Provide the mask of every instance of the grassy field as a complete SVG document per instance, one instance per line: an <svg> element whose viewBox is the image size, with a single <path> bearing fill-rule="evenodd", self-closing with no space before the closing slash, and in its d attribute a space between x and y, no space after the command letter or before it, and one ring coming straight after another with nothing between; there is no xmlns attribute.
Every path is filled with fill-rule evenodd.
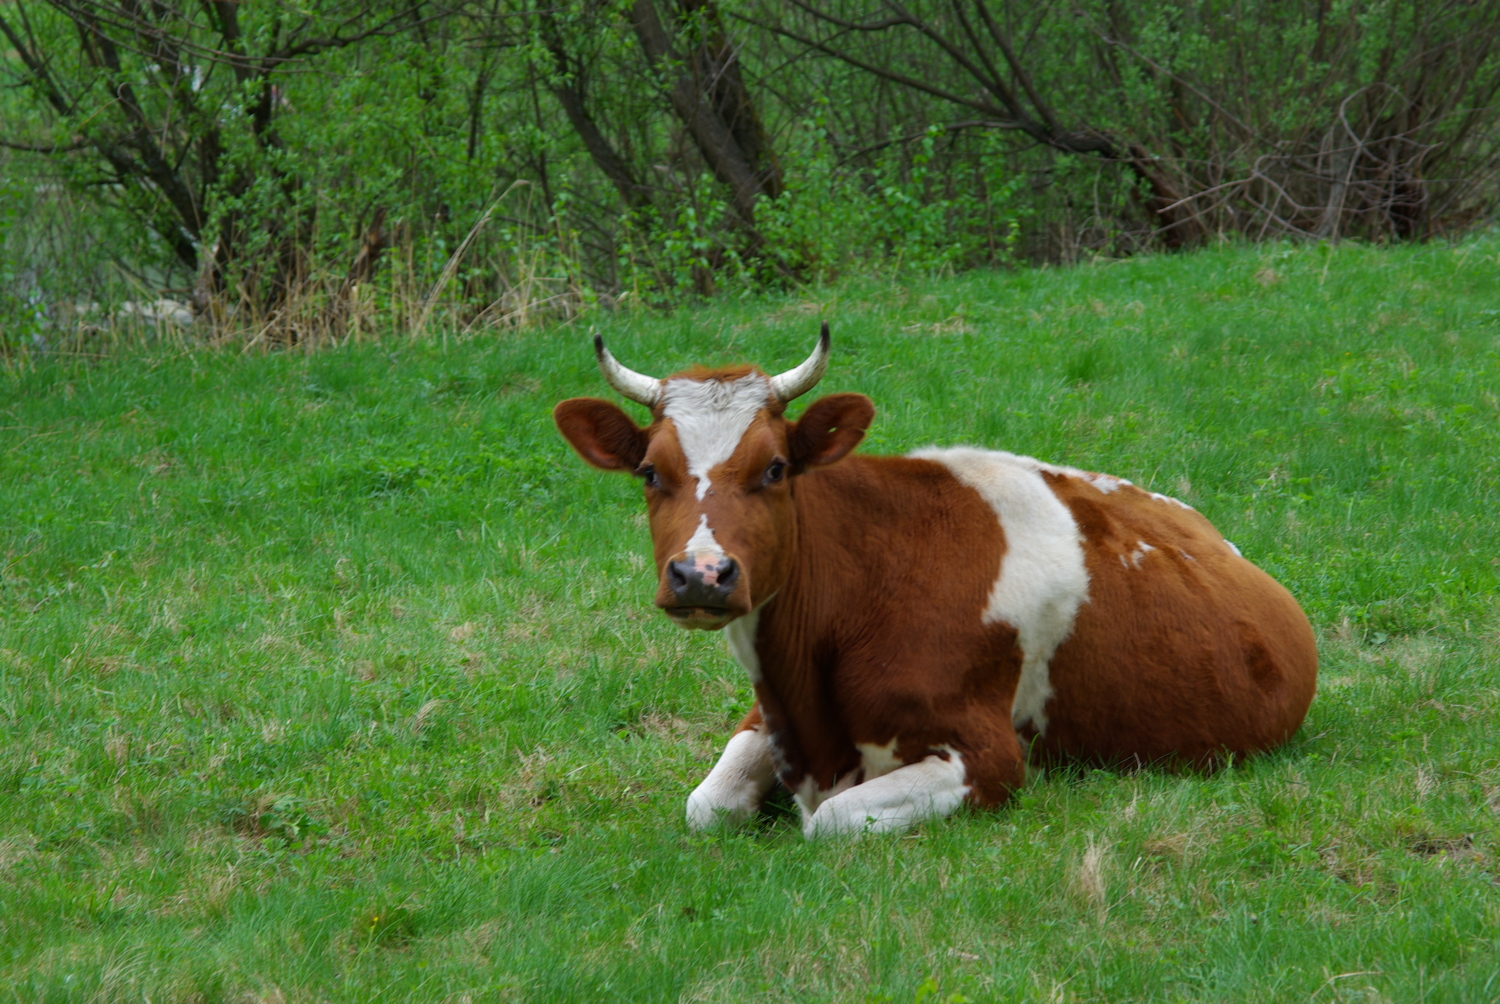
<svg viewBox="0 0 1500 1004"><path fill-rule="evenodd" d="M937 821L905 836L808 844L784 812L738 835L690 835L682 806L751 696L716 635L682 633L655 612L639 486L585 468L552 430L549 407L565 395L606 395L581 327L470 340L384 341L302 356L145 350L104 360L31 359L0 378L0 1001L805 1001L809 1002L1482 1001L1500 999L1500 626L1496 600L1500 539L1500 240L1407 249L1261 247L905 284L868 284L679 312L590 317L626 365L661 374L698 360L796 364L828 318L836 354L821 391L862 390L879 406L868 452L970 441L1120 475L1188 500L1304 602L1321 636L1322 686L1305 728L1284 750L1212 776L1065 771L1035 778L1010 810Z"/></svg>

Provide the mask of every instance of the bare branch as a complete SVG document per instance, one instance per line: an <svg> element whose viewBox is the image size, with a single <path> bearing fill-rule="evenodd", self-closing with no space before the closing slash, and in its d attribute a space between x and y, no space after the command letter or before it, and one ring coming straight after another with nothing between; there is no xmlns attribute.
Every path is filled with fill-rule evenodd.
<svg viewBox="0 0 1500 1004"><path fill-rule="evenodd" d="M1021 130L1022 126L1016 122L976 119L932 126L928 129L859 148L841 158L839 163L843 164L862 156L894 145L910 143L923 139L933 131L949 133L976 128L1015 131Z"/></svg>
<svg viewBox="0 0 1500 1004"><path fill-rule="evenodd" d="M1240 128L1247 137L1261 138L1259 132L1189 81L1167 69L1121 40L1111 37L1100 29L1093 28L1099 38L1108 45L1119 48L1133 56L1156 71L1191 91L1202 100Z"/></svg>
<svg viewBox="0 0 1500 1004"><path fill-rule="evenodd" d="M762 22L743 14L733 14L739 19L773 33L800 43L850 65L882 78L961 106L972 108L996 119L1004 119L1005 110L990 103L967 98L941 89L906 75L866 62L834 48L823 42L807 38L779 25ZM1016 128L1024 128L1018 121Z"/></svg>
<svg viewBox="0 0 1500 1004"><path fill-rule="evenodd" d="M1003 33L999 29L985 0L974 0L977 9L986 25L988 31L1037 111L1046 124L1049 131L1055 134L1060 131L1057 118L1047 103L1043 101Z"/></svg>
<svg viewBox="0 0 1500 1004"><path fill-rule="evenodd" d="M0 33L4 34L28 70L38 83L49 102L59 114L68 115L73 111L71 105L53 79L39 53L33 52L15 32L3 16L0 16Z"/></svg>
<svg viewBox="0 0 1500 1004"><path fill-rule="evenodd" d="M77 139L68 144L33 144L16 142L0 139L0 147L20 151L46 154L65 153L89 148L94 145L90 140Z"/></svg>

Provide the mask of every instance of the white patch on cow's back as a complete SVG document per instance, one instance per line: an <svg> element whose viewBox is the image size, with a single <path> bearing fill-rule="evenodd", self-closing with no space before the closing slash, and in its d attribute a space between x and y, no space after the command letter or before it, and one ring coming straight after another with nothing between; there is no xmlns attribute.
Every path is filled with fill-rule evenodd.
<svg viewBox="0 0 1500 1004"><path fill-rule="evenodd" d="M724 629L727 647L732 658L744 668L753 684L758 683L762 678L760 662L755 645L760 614L760 609L758 608L750 613L731 621Z"/></svg>
<svg viewBox="0 0 1500 1004"><path fill-rule="evenodd" d="M906 829L925 818L945 816L954 811L968 795L967 772L960 754L950 746L937 747L947 756L933 754L916 763L899 767L881 776L828 796L811 813L803 806L803 832L809 838L848 834L898 831Z"/></svg>
<svg viewBox="0 0 1500 1004"><path fill-rule="evenodd" d="M1138 541L1135 548L1129 556L1130 562L1130 567L1138 569L1141 567L1141 563L1148 553L1155 550L1153 546L1143 541ZM1124 563L1124 556L1122 555L1122 563Z"/></svg>
<svg viewBox="0 0 1500 1004"><path fill-rule="evenodd" d="M1196 511L1193 507L1175 498L1156 492L1149 492L1149 497L1155 500L1167 503L1181 508L1188 511Z"/></svg>
<svg viewBox="0 0 1500 1004"><path fill-rule="evenodd" d="M1068 473L1072 476L1080 477L1103 493L1108 494L1124 487L1133 487L1133 483L1128 480L1104 474L1081 472L1072 473L1070 469L1057 468L1056 473ZM1040 465L1045 469L1050 468L1051 465Z"/></svg>
<svg viewBox="0 0 1500 1004"><path fill-rule="evenodd" d="M700 522L694 533L684 546L685 553L692 555L700 553L707 553L721 556L725 553L717 541L708 523L706 514L700 514Z"/></svg>
<svg viewBox="0 0 1500 1004"><path fill-rule="evenodd" d="M1005 538L1006 552L983 617L985 623L1006 622L1016 629L1024 660L1012 710L1012 722L1018 729L1029 722L1043 735L1048 724L1045 707L1052 694L1048 664L1057 647L1071 634L1079 607L1088 599L1089 578L1085 567L1082 537L1073 516L1040 475L1043 470L1055 473L1066 471L1026 457L1003 452L961 447L946 449L932 448L916 451L910 456L944 464L961 482L975 489L995 511Z"/></svg>
<svg viewBox="0 0 1500 1004"><path fill-rule="evenodd" d="M666 381L663 394L663 416L673 421L687 464L689 474L697 479L696 496L701 501L710 489L709 474L711 469L729 459L758 412L769 404L771 391L768 379L761 374L752 373L733 381L676 379Z"/></svg>
<svg viewBox="0 0 1500 1004"><path fill-rule="evenodd" d="M1004 456L1013 457L1038 471L1075 479L1089 485L1104 494L1110 494L1122 488L1136 487L1129 480L1108 474L1087 471L1069 466L1052 464L1029 457L994 451Z"/></svg>
<svg viewBox="0 0 1500 1004"><path fill-rule="evenodd" d="M716 765L689 797L686 808L687 821L694 830L719 825L736 826L748 819L757 811L764 796L774 782L774 770L772 750L763 726L757 726L733 735Z"/></svg>
<svg viewBox="0 0 1500 1004"><path fill-rule="evenodd" d="M1234 543L1225 539L1223 541L1234 554L1238 557L1243 557L1243 556L1240 550Z"/></svg>

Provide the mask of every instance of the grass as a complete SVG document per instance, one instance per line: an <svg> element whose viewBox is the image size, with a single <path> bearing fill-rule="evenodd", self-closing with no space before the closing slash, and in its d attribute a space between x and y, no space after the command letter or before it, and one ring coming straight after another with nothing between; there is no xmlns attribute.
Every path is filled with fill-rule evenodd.
<svg viewBox="0 0 1500 1004"><path fill-rule="evenodd" d="M18 1001L962 1001L1478 1001L1500 999L1500 668L1496 662L1500 491L1500 241L1455 246L1225 249L1072 268L864 285L678 312L596 318L625 364L652 372L744 358L782 369L803 358L823 317L834 323L835 359L821 391L866 391L881 410L866 450L896 452L932 443L975 442L1121 475L1188 500L1303 601L1321 634L1322 686L1306 726L1284 750L1211 776L1065 771L1034 779L1011 809L935 822L905 836L808 844L785 813L737 835L690 835L681 808L751 696L717 636L681 633L653 610L639 487L585 468L550 428L549 407L562 396L605 394L580 327L470 341L390 339L308 355L141 351L103 361L35 359L0 377L0 995Z"/></svg>

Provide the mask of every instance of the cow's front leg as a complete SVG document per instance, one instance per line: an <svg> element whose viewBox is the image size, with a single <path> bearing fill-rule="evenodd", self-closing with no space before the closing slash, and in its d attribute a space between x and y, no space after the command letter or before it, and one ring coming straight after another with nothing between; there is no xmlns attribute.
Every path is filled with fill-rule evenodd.
<svg viewBox="0 0 1500 1004"><path fill-rule="evenodd" d="M807 838L844 834L903 830L926 818L945 816L954 811L970 793L966 767L959 753L951 748L855 786L826 800L803 821L803 832Z"/></svg>
<svg viewBox="0 0 1500 1004"><path fill-rule="evenodd" d="M775 781L775 771L769 739L757 706L741 723L739 730L733 735L716 765L702 783L692 792L687 802L686 815L689 826L695 830L717 826L737 826L753 816Z"/></svg>

